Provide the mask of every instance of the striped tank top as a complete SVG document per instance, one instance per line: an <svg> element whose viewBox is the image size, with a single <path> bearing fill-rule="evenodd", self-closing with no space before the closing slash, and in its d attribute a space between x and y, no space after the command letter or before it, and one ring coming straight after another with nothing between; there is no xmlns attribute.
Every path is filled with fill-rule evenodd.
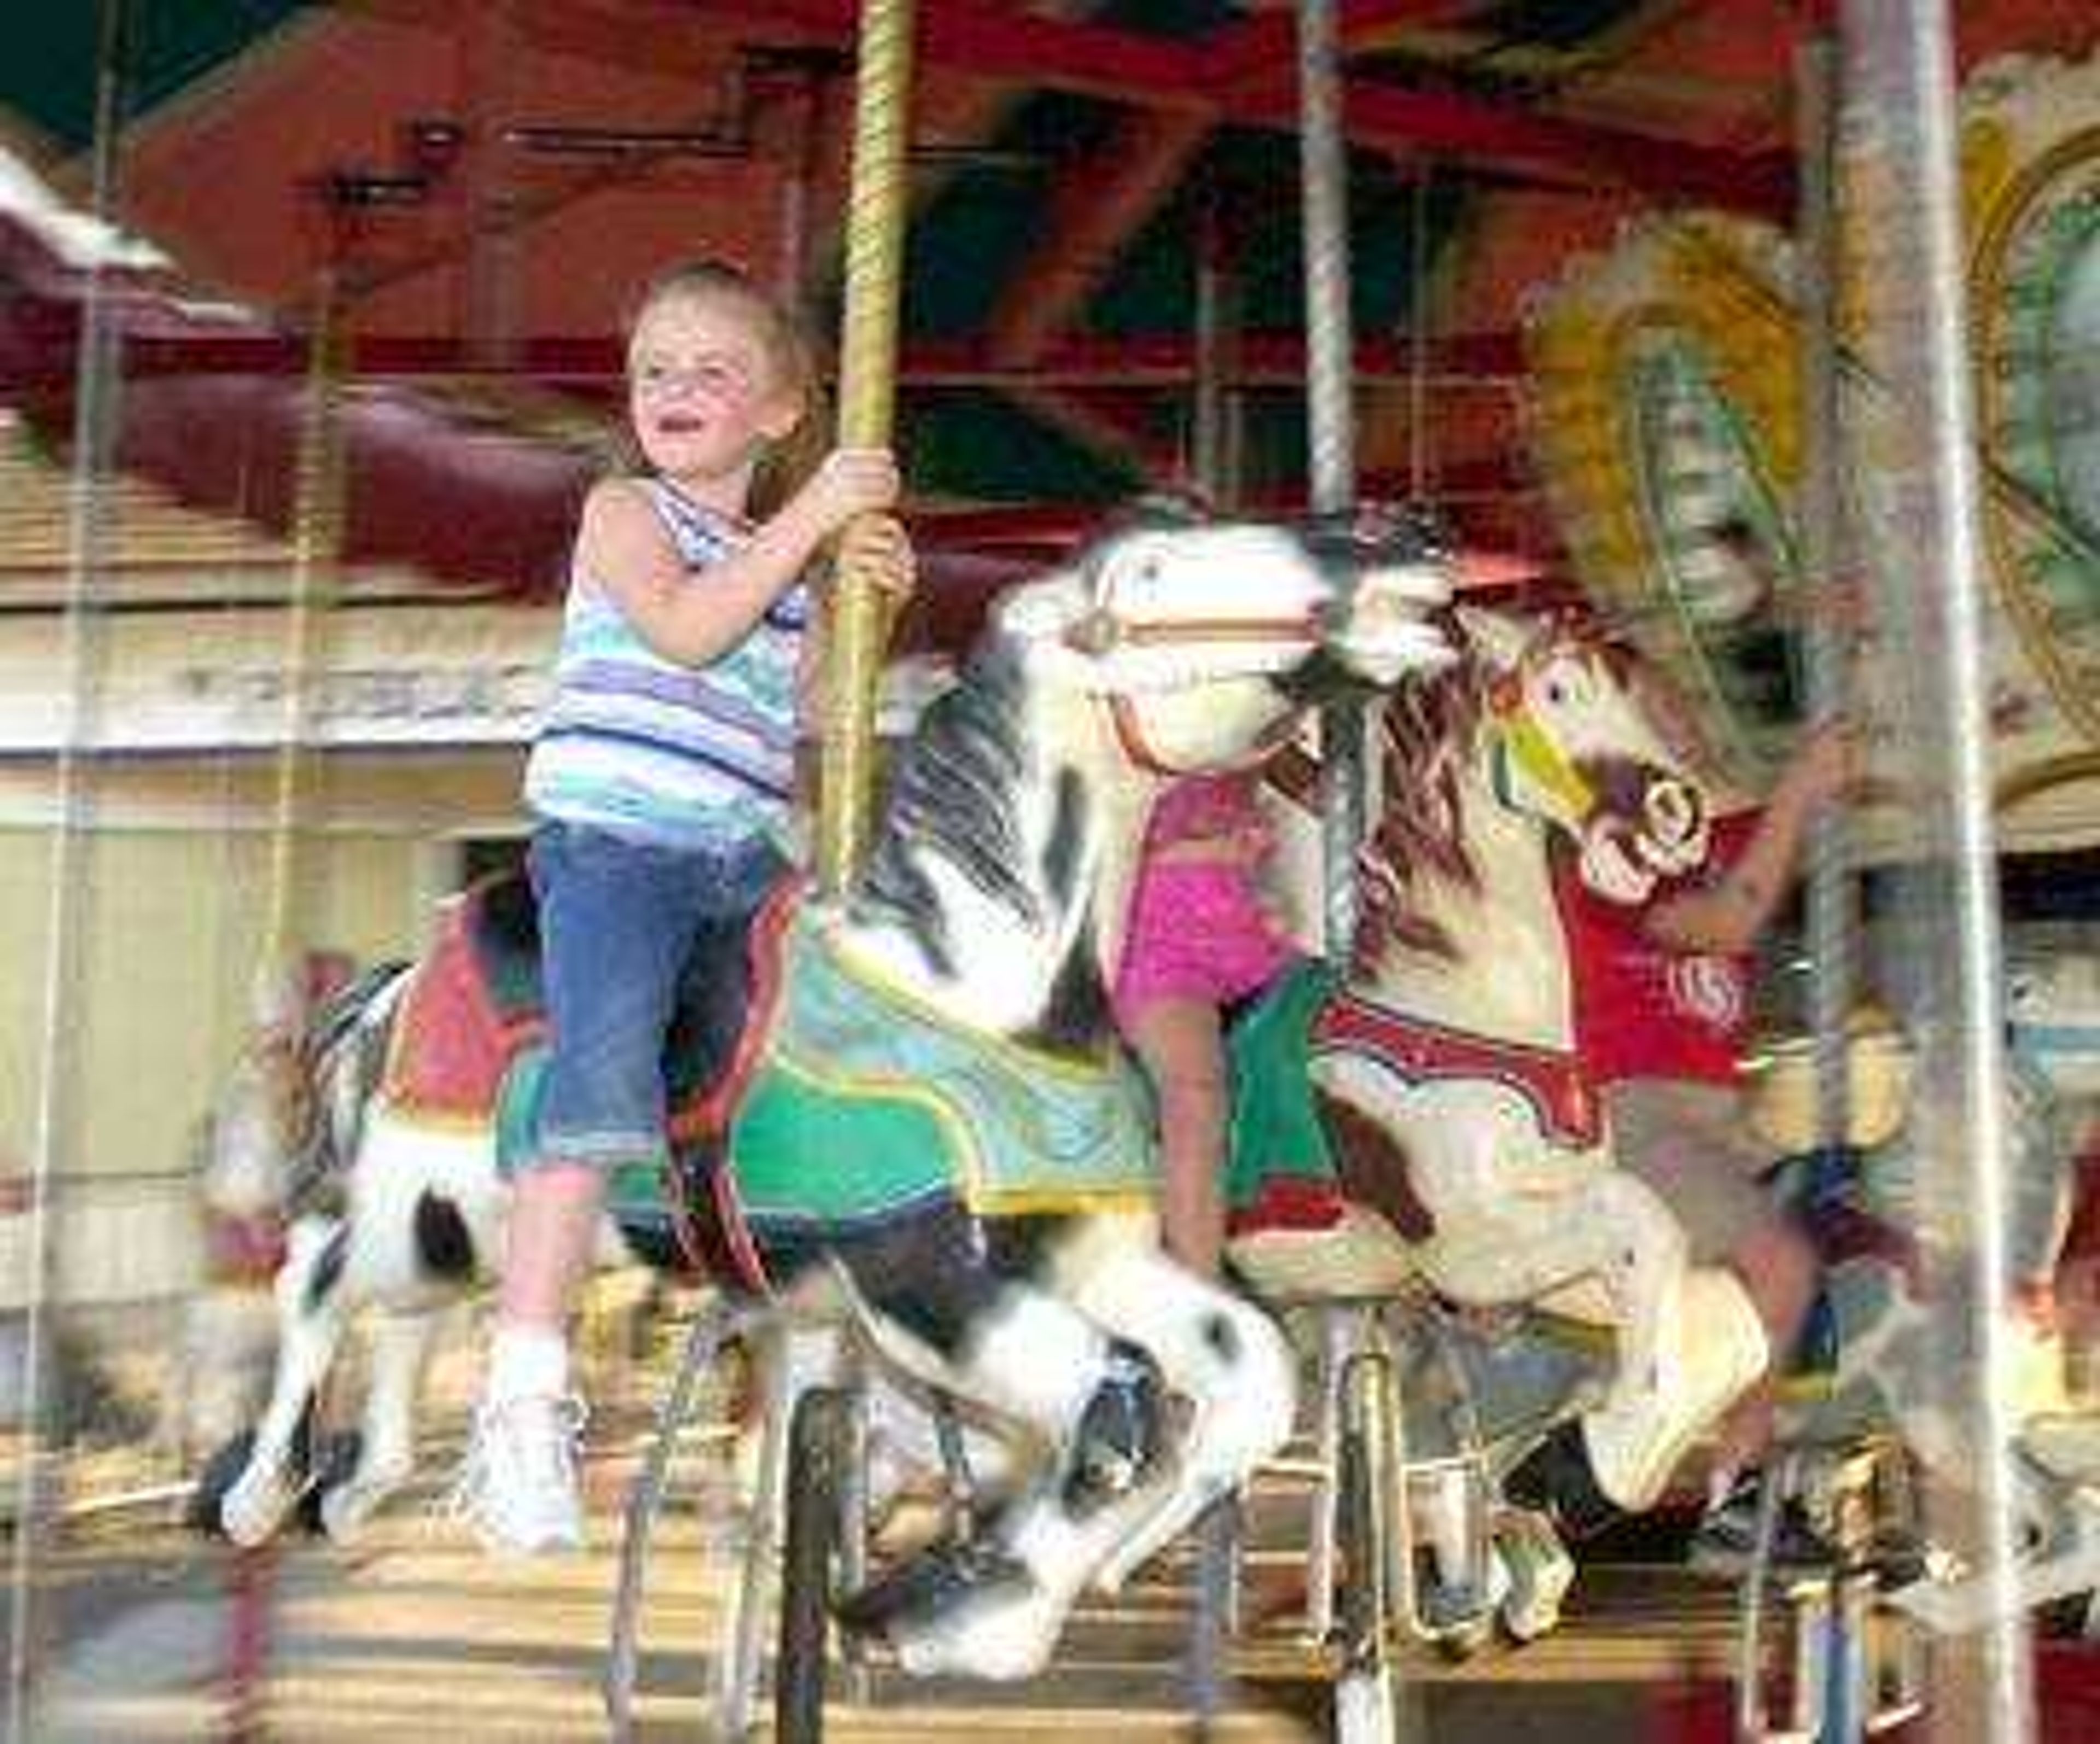
<svg viewBox="0 0 2100 1744"><path fill-rule="evenodd" d="M571 574L552 698L527 762L524 798L539 816L660 845L721 851L764 835L785 845L792 792L796 670L809 612L807 588L799 581L781 595L740 643L703 669L683 665L656 654L588 576ZM740 522L690 501L666 482L644 481L688 571L687 585L708 586L709 568L739 550L748 534Z"/></svg>

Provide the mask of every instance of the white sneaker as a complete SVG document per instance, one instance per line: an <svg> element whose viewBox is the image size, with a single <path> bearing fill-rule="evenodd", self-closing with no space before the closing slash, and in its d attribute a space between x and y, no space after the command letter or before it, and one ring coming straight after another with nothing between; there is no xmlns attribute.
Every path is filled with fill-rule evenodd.
<svg viewBox="0 0 2100 1744"><path fill-rule="evenodd" d="M485 1402L477 1408L469 1446L451 1498L452 1511L468 1519L487 1548L522 1554L580 1549L584 1537L576 1458L586 1416L584 1402L572 1395L527 1395L496 1403Z"/></svg>

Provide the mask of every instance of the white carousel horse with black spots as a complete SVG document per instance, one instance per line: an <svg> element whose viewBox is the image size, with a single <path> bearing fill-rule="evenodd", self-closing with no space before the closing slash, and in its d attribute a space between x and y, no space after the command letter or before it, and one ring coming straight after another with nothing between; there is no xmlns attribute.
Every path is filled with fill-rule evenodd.
<svg viewBox="0 0 2100 1744"><path fill-rule="evenodd" d="M1608 1135L1574 1052L1573 982L1549 856L1567 854L1592 889L1630 904L1705 859L1708 804L1697 779L1667 748L1627 687L1625 659L1566 620L1523 620L1461 607L1462 660L1441 678L1386 700L1379 726L1386 788L1359 877L1364 917L1349 970L1310 1018L1304 1040L1312 1084L1334 1140L1330 1164L1340 1202L1322 1229L1264 1229L1259 1181L1235 1179L1242 1235L1233 1255L1250 1276L1290 1293L1308 1274L1371 1295L1420 1277L1449 1300L1476 1309L1533 1304L1610 1327L1616 1351L1604 1388L1564 1439L1606 1502L1628 1511L1650 1506L1692 1441L1764 1369L1767 1342L1750 1299L1727 1269L1692 1265L1678 1220L1644 1183L1612 1167Z"/></svg>
<svg viewBox="0 0 2100 1744"><path fill-rule="evenodd" d="M955 687L930 707L898 758L860 888L840 907L804 903L787 924L778 991L757 1000L759 1031L723 1051L739 1077L720 1129L701 1137L690 1181L712 1198L730 1242L778 1289L821 1274L840 1287L877 1345L1040 1450L1032 1478L964 1557L940 1543L860 1612L893 1639L907 1669L1016 1677L1043 1663L1080 1587L1119 1578L1280 1445L1290 1429L1295 1375L1290 1349L1264 1314L1167 1261L1145 1219L1111 1213L1150 1199L1154 1166L1143 1097L1115 1042L1105 992L1149 806L1167 779L1259 756L1328 694L1396 682L1450 657L1430 617L1449 598L1447 564L1416 529L1388 523L1383 530L1143 524L1101 539L1071 565L1006 595ZM276 1530L306 1483L299 1442L346 1314L361 1305L412 1318L456 1296L495 1256L505 1194L489 1123L438 1131L380 1097L344 1184L344 1216L295 1223L280 1288L286 1353L249 1461L223 1499L226 1530L250 1543Z"/></svg>
<svg viewBox="0 0 2100 1744"><path fill-rule="evenodd" d="M347 1162L357 1153L367 1105L379 1080L390 1026L407 978L407 965L387 962L372 968L334 991L300 1024L280 1018L261 1022L194 1135L192 1151L206 1248L208 1288L194 1305L185 1338L189 1387L213 1390L222 1379L249 1366L244 1352L255 1342L246 1300L258 1287L278 1294L271 1334L293 1318L280 1298L288 1231L296 1221L338 1219ZM412 1464L415 1362L404 1373L399 1353L380 1342L361 1433L334 1452L338 1469L329 1491L339 1526L346 1533L358 1496L382 1494ZM237 1421L222 1424L199 1403L186 1409L186 1419L215 1445L253 1418L280 1350L274 1336L267 1339L253 1389L242 1376L231 1391L240 1406ZM207 1512L216 1509L218 1492L246 1459L251 1436L240 1433L211 1461L201 1487Z"/></svg>

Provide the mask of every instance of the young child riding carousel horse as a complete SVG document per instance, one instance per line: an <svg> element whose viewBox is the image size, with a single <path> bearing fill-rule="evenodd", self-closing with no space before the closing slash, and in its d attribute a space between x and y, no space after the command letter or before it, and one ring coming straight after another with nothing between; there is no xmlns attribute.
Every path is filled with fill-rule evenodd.
<svg viewBox="0 0 2100 1744"><path fill-rule="evenodd" d="M583 1535L575 1457L584 1415L571 1389L567 1321L589 1256L610 1171L664 1155L662 1053L680 970L696 939L711 929L740 930L787 867L800 698L810 688L805 571L827 540L851 527L840 559L894 593L909 589L913 563L902 527L883 513L897 500L899 474L886 450L835 449L798 485L790 475L808 440L818 400L812 351L790 313L735 268L704 261L671 270L649 286L629 330L629 410L642 470L597 484L583 505L552 701L527 765L524 797L540 821L529 863L540 910L551 1049L536 1146L512 1198L496 1330L460 1495L485 1542L522 1552L578 1546ZM746 516L779 504L756 526Z"/></svg>
<svg viewBox="0 0 2100 1744"><path fill-rule="evenodd" d="M1269 983L1294 959L1294 946L1264 895L1260 878L1276 848L1273 829L1256 806L1253 776L1239 774L1185 779L1162 795L1150 819L1113 996L1118 1027L1153 1081L1162 1145L1161 1222L1164 1245L1174 1257L1203 1276L1217 1274L1224 1236L1223 1174L1229 1092L1224 1027L1231 1008Z"/></svg>
<svg viewBox="0 0 2100 1744"><path fill-rule="evenodd" d="M1718 823L1707 868L1691 879L1664 885L1634 911L1600 900L1571 876L1559 891L1577 986L1577 1040L1585 1071L1605 1099L1617 1163L1652 1185L1683 1224L1694 1263L1728 1263L1756 1305L1774 1353L1788 1352L1798 1337L1815 1291L1820 1265L1808 1234L1775 1203L1762 1177L1776 1161L1753 1134L1737 1076L1749 1028L1756 947L1793 890L1807 831L1818 809L1845 797L1856 782L1852 734L1832 726L1805 736L1761 806L1740 794ZM1733 1550L1751 1517L1755 1467L1769 1442L1773 1384L1768 1373L1722 1420L1701 1539L1718 1552ZM1644 701L1660 730L1692 766L1707 769L1725 807L1727 793L1688 713L1656 674L1643 672Z"/></svg>

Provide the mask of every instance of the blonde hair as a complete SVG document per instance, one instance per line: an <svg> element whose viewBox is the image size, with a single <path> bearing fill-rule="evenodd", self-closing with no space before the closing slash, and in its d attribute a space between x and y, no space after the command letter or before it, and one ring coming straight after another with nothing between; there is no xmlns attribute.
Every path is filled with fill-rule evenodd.
<svg viewBox="0 0 2100 1744"><path fill-rule="evenodd" d="M749 512L761 519L778 510L815 470L827 448L827 422L817 347L801 320L788 305L735 264L716 258L700 258L675 263L651 278L628 309L621 331L629 343L645 316L663 302L682 299L714 301L734 307L748 321L782 391L793 395L801 408L795 424L785 436L767 444L757 462L751 488ZM622 448L631 470L639 470L643 459L630 434Z"/></svg>

